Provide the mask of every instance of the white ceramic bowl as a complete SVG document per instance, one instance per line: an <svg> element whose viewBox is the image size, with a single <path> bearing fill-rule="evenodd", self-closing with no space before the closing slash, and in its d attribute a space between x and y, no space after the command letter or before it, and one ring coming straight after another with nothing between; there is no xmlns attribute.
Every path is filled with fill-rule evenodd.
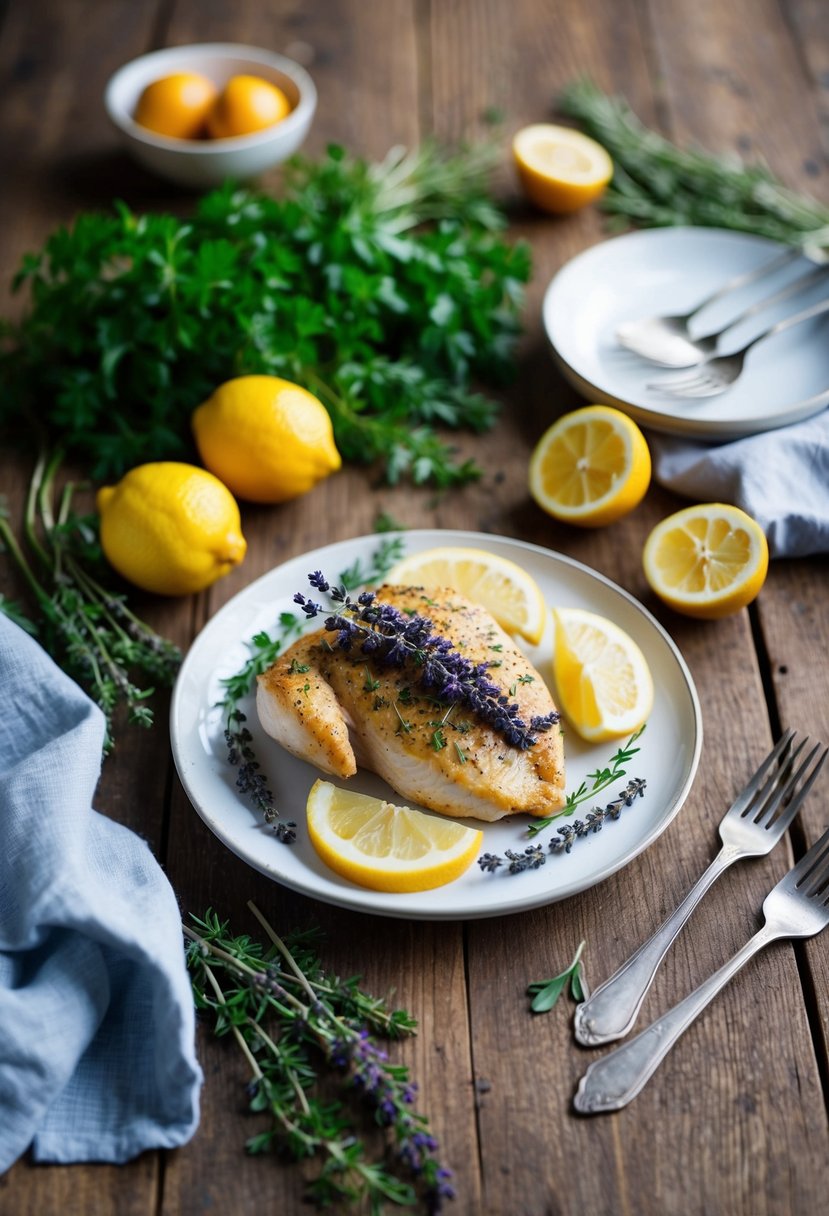
<svg viewBox="0 0 829 1216"><path fill-rule="evenodd" d="M140 57L122 66L109 80L103 97L109 117L121 133L129 150L142 165L178 184L196 188L213 186L228 178L243 179L251 178L286 159L298 149L306 137L315 112L317 96L313 81L304 68L286 57L264 49L229 43L215 43L166 48ZM282 89L293 107L289 115L271 128L246 136L215 140L184 140L157 135L136 123L133 117L141 93L148 84L164 76L184 71L201 72L221 88L230 77L239 74L257 75Z"/></svg>

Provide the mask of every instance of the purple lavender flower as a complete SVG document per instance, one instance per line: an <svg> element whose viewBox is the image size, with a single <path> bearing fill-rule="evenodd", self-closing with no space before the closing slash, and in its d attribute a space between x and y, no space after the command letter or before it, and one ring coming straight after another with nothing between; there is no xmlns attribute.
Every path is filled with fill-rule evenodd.
<svg viewBox="0 0 829 1216"><path fill-rule="evenodd" d="M374 592L361 592L356 601L350 598L344 587L330 586L319 570L309 575L310 586L329 595L342 609L325 619L325 629L336 634L336 646L348 652L359 642L361 654L372 657L386 667L399 669L412 664L417 670L417 682L422 688L432 691L440 701L451 704L462 704L503 737L509 745L525 751L537 742L537 734L551 729L561 719L557 711L532 718L529 726L521 719L519 706L508 699L488 677L489 663L474 664L460 654L450 640L434 633L432 620L417 614L408 616L389 604L377 602ZM320 606L298 592L293 598L310 620L324 611Z"/></svg>

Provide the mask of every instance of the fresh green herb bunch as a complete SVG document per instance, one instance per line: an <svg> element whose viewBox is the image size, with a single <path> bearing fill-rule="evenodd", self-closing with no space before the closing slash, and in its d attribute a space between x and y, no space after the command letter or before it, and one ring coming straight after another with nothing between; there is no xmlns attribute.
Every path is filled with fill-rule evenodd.
<svg viewBox="0 0 829 1216"><path fill-rule="evenodd" d="M300 383L320 398L331 414L339 450L357 464L379 460L390 483L405 476L446 487L479 474L434 432L435 425L483 431L494 423L496 404L469 389L474 377L497 381L509 373L530 262L526 246L508 244L499 233L504 221L485 194L487 155L474 151L445 156L429 145L409 155L398 149L377 165L350 157L334 146L320 162L297 161L288 170L282 199L229 185L203 197L189 221L162 214L137 215L121 203L109 214L81 214L72 227L56 230L39 253L27 255L14 282L30 289L31 306L19 326L6 328L6 352L0 355L0 423L19 434L21 419L38 410L54 438L97 479L116 476L140 462L188 455L190 413L222 382L245 373L274 374Z"/></svg>
<svg viewBox="0 0 829 1216"><path fill-rule="evenodd" d="M344 981L325 975L310 935L294 935L283 941L253 904L248 905L269 939L267 949L246 936L234 936L212 911L186 925L187 953L197 1008L213 1013L216 1035L233 1034L252 1073L248 1089L251 1112L270 1115L270 1127L248 1139L247 1150L256 1154L276 1148L297 1160L322 1157L322 1169L308 1187L309 1198L326 1207L333 1204L357 1205L379 1216L388 1203L412 1207L421 1200L427 1212L438 1213L444 1199L453 1197L449 1171L441 1167L426 1118L414 1110L416 1091L405 1066L390 1063L374 1037L397 1038L415 1033L417 1023L406 1011L389 1009L384 1002L363 992L356 979ZM391 1162L371 1162L353 1126L346 1102L352 1094L367 1103L379 1128L386 1129ZM319 1098L314 1091L322 1070L343 1083L346 1101Z"/></svg>
<svg viewBox="0 0 829 1216"><path fill-rule="evenodd" d="M760 235L785 243L829 253L829 207L786 188L761 164L748 165L735 157L717 157L703 151L682 149L643 125L622 98L607 96L587 80L571 83L558 101L563 112L576 120L608 150L614 162L614 177L600 204L612 214L641 226L695 225L734 229Z"/></svg>
<svg viewBox="0 0 829 1216"><path fill-rule="evenodd" d="M150 727L154 717L148 699L158 687L172 686L182 659L178 648L155 633L129 609L125 597L107 587L107 576L98 546L96 518L77 515L71 508L75 486L69 481L57 495L55 481L61 461L60 452L47 459L43 456L37 460L29 489L20 541L0 510L0 542L24 578L36 609L37 623L29 622L15 604L0 599L0 609L35 634L63 669L83 687L103 711L106 723L104 755L113 748L112 718L118 704L125 705L129 724Z"/></svg>

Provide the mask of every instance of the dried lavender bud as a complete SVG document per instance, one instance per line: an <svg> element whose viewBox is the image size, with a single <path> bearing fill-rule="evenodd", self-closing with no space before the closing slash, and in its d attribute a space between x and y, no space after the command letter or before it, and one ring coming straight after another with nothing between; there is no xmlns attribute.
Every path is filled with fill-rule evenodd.
<svg viewBox="0 0 829 1216"><path fill-rule="evenodd" d="M557 711L532 718L529 726L521 719L519 708L487 676L490 663L474 664L460 654L450 640L433 632L433 621L418 614L406 615L391 605L379 602L373 592L363 592L353 601L344 587L331 587L318 570L308 576L312 587L328 594L341 608L324 621L325 630L336 634L335 645L349 653L358 644L362 654L387 667L400 668L411 665L417 669L416 681L419 687L430 692L442 703L462 704L503 737L511 745L524 751L537 743L536 735L552 728L561 719ZM293 598L310 620L320 614L324 609L298 592Z"/></svg>

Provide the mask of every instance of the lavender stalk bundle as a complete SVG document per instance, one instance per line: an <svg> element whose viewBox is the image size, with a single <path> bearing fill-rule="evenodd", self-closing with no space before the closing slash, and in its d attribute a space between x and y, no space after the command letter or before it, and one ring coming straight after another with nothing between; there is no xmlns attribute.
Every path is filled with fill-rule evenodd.
<svg viewBox="0 0 829 1216"><path fill-rule="evenodd" d="M343 586L331 586L320 571L308 575L312 587L330 598L336 610L324 620L325 629L336 634L335 645L348 653L359 647L359 652L384 667L401 669L410 666L416 669L418 686L446 704L460 704L503 737L508 744L526 751L537 743L537 735L550 729L561 720L557 711L531 718L529 725L520 717L520 708L488 678L489 662L473 663L458 652L450 640L433 632L433 621L418 614L408 616L389 604L378 602L374 592L364 591L354 601ZM298 592L293 598L309 619L322 615L326 609Z"/></svg>

